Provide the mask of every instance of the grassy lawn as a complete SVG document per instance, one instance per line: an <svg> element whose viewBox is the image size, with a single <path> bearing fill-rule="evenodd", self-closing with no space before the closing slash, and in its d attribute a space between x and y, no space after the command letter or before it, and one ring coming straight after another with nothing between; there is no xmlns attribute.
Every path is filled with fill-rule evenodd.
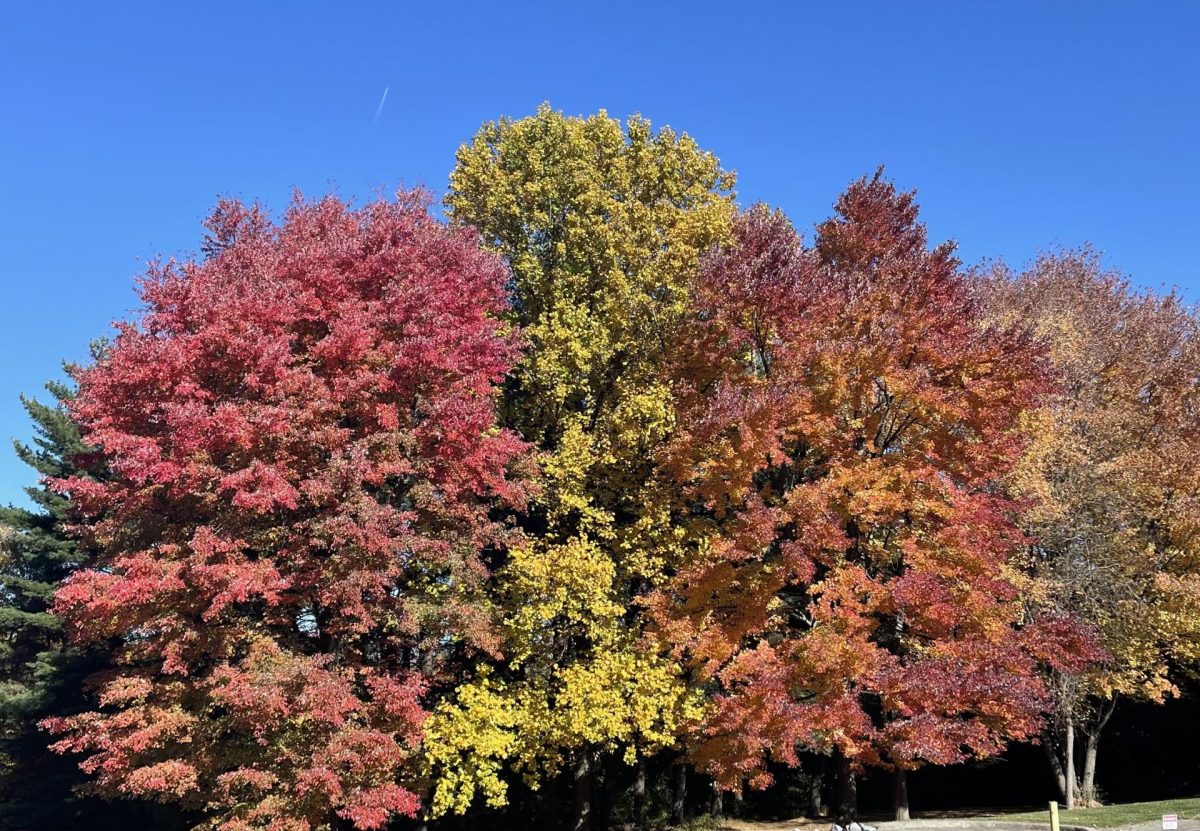
<svg viewBox="0 0 1200 831"><path fill-rule="evenodd" d="M1120 804L1095 808L1083 808L1067 811L1060 809L1060 821L1064 824L1083 825L1095 828L1113 828L1160 819L1163 814L1172 813L1177 814L1180 820L1200 819L1200 797L1151 802ZM995 815L985 818L996 819L1050 822L1048 808L1043 811Z"/></svg>

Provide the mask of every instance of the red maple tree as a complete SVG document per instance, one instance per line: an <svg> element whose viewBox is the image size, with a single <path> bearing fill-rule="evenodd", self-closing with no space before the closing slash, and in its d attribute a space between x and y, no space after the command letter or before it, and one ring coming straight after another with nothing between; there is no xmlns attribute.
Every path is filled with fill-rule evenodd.
<svg viewBox="0 0 1200 831"><path fill-rule="evenodd" d="M693 755L725 787L768 784L767 759L797 765L799 747L837 755L845 768L880 765L901 769L999 753L1009 740L1032 737L1049 702L1037 667L1046 660L1070 664L1095 654L1070 622L1029 620L1020 595L1023 577L1015 561L1024 543L998 483L1017 461L1024 445L1018 419L1048 389L1049 379L1038 345L1020 331L985 326L949 243L930 249L911 194L901 194L879 175L853 183L807 249L784 216L756 207L738 220L734 244L710 256L701 271L689 322L679 335L673 373L679 434L660 459L671 482L683 484L684 507L703 546L649 602L664 641L716 688L713 712Z"/></svg>
<svg viewBox="0 0 1200 831"><path fill-rule="evenodd" d="M494 505L521 506L524 445L494 422L497 389L519 347L502 322L506 268L468 232L448 229L430 218L425 194L410 192L354 210L336 198L294 203L278 225L257 208L223 201L211 216L204 260L153 265L140 286L145 309L135 322L123 323L102 360L78 373L79 395L71 407L88 444L98 446L111 475L102 483L78 477L56 483L81 511L80 530L100 554L97 566L76 575L57 593L56 609L79 640L117 639L118 665L98 679L99 709L46 725L62 736L55 749L88 754L82 763L106 793L184 803L217 829L307 831L339 817L360 829L381 828L393 814L413 815L418 807L406 762L421 733L423 692L448 643L488 651L496 645L486 604L475 602L488 572L480 556L508 533L488 515Z"/></svg>

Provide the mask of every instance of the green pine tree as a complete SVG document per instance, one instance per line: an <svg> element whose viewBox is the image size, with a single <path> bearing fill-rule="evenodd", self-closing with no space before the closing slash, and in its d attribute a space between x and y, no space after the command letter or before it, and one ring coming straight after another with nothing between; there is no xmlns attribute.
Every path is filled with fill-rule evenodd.
<svg viewBox="0 0 1200 831"><path fill-rule="evenodd" d="M107 664L106 649L80 649L68 643L60 621L48 611L56 587L87 561L87 553L64 531L69 519L69 500L43 483L26 488L32 507L0 506L0 829L31 831L77 827L86 821L91 828L169 827L175 823L155 808L131 802L110 803L75 792L88 778L78 769L78 759L51 753L47 746L51 738L36 725L45 717L81 711L86 703L86 678ZM74 393L68 384L46 384L55 401L52 405L21 397L35 428L32 445L14 441L17 456L43 477L103 476L98 455L88 451L65 406Z"/></svg>
<svg viewBox="0 0 1200 831"><path fill-rule="evenodd" d="M94 669L98 657L67 646L60 622L48 612L55 587L79 566L82 556L77 544L62 532L68 511L68 499L41 484L25 489L33 508L0 507L0 647L0 815L0 824L7 828L51 827L57 822L70 823L82 808L71 789L83 779L74 762L47 752L47 736L36 727L39 719L68 709L80 699L84 678ZM86 449L63 404L72 396L69 386L57 383L46 385L56 400L55 406L22 397L22 402L36 429L32 446L14 442L18 457L43 476L55 477L75 474Z"/></svg>

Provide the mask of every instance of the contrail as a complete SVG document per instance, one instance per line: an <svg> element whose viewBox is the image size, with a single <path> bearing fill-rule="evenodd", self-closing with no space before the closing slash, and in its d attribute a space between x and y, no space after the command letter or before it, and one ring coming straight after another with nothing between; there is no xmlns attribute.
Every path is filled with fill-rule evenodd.
<svg viewBox="0 0 1200 831"><path fill-rule="evenodd" d="M373 123L377 122L381 114L384 107L390 86L386 85L380 100L375 114Z"/></svg>

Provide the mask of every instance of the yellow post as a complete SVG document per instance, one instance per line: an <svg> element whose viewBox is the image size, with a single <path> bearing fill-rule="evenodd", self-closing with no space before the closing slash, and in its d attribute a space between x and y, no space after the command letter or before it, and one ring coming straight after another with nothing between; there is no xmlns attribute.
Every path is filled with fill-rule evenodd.
<svg viewBox="0 0 1200 831"><path fill-rule="evenodd" d="M1051 819L1051 831L1059 831L1060 825L1059 820L1058 803L1052 800L1049 804Z"/></svg>

